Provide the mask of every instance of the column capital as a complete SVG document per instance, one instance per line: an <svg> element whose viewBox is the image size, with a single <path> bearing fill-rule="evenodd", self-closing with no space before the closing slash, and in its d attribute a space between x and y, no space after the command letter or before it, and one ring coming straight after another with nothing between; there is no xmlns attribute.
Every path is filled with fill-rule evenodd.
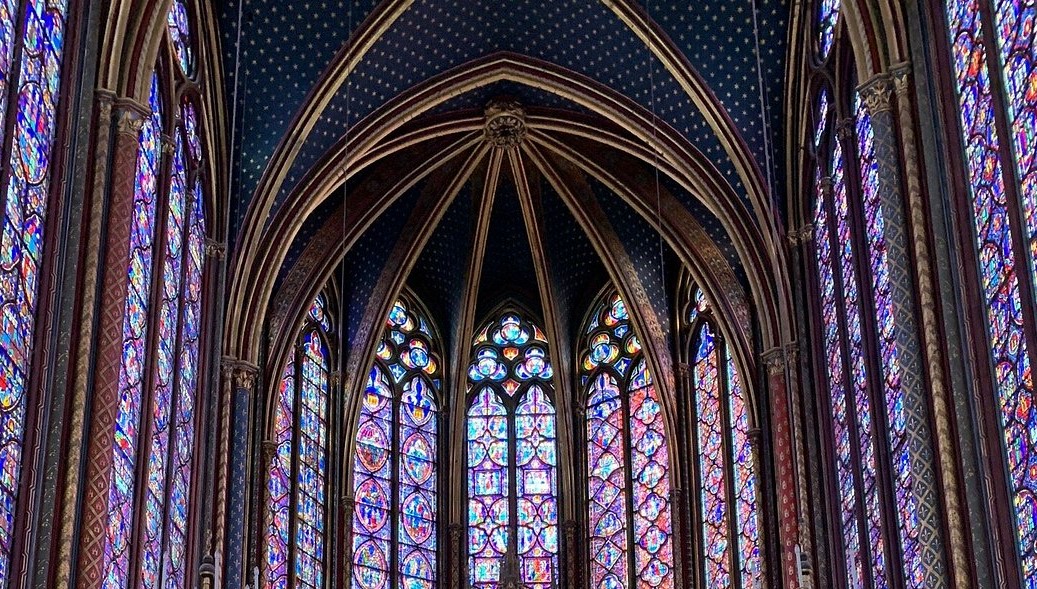
<svg viewBox="0 0 1037 589"><path fill-rule="evenodd" d="M269 464L272 460L277 449L278 443L274 440L264 440L261 444L262 459L264 464Z"/></svg>
<svg viewBox="0 0 1037 589"><path fill-rule="evenodd" d="M224 356L220 365L224 375L229 378L235 387L245 389L251 391L255 388L256 381L259 371L259 367L249 362L236 359Z"/></svg>
<svg viewBox="0 0 1037 589"><path fill-rule="evenodd" d="M161 147L162 153L166 155L171 156L175 153L175 141L173 137L167 134L163 133L160 137L161 137Z"/></svg>
<svg viewBox="0 0 1037 589"><path fill-rule="evenodd" d="M118 110L115 115L116 119L116 133L123 135L131 135L135 137L139 134L143 126L143 119L139 113L129 110Z"/></svg>
<svg viewBox="0 0 1037 589"><path fill-rule="evenodd" d="M224 259L226 254L226 245L223 243L211 238L206 238L205 243L205 252L208 257L220 260Z"/></svg>
<svg viewBox="0 0 1037 589"><path fill-rule="evenodd" d="M847 118L837 119L835 126L835 132L838 138L848 141L852 141L856 130L856 120L852 117L845 117Z"/></svg>
<svg viewBox="0 0 1037 589"><path fill-rule="evenodd" d="M911 67L911 62L903 62L891 67L889 74L893 84L895 93L898 99L905 98L910 87Z"/></svg>
<svg viewBox="0 0 1037 589"><path fill-rule="evenodd" d="M785 349L778 347L766 351L761 354L761 358L767 368L768 375L783 374L787 361L785 355Z"/></svg>
<svg viewBox="0 0 1037 589"><path fill-rule="evenodd" d="M891 111L892 107L891 99L894 85L891 74L881 74L874 77L870 80L859 86L858 90L865 105L871 115L874 115Z"/></svg>
<svg viewBox="0 0 1037 589"><path fill-rule="evenodd" d="M814 230L813 224L808 223L797 229L792 229L788 231L787 238L791 245L795 246L807 243L812 239Z"/></svg>

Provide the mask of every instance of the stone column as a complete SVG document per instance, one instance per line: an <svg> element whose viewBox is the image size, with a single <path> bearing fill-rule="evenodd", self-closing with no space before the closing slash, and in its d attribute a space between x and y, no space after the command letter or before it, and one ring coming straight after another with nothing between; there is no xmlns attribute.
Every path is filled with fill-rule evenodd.
<svg viewBox="0 0 1037 589"><path fill-rule="evenodd" d="M911 510L917 520L918 564L923 568L928 587L939 589L947 586L946 571L942 546L941 506L939 496L929 424L928 403L924 377L926 366L921 351L914 292L916 268L908 249L909 243L901 193L900 156L891 99L893 83L888 75L880 75L860 87L861 96L870 115L874 136L875 157L877 165L888 273L896 328L896 340L903 400L904 437L910 465L911 495L914 505ZM892 440L888 440L894 453L891 462L894 466L900 461ZM890 476L897 490L903 487L894 471ZM882 406L891 421L897 417L890 415L884 393ZM898 528L904 528L898 517ZM904 563L909 570L912 563Z"/></svg>
<svg viewBox="0 0 1037 589"><path fill-rule="evenodd" d="M560 527L563 534L564 542L562 545L564 548L564 563L560 566L564 567L565 575L564 579L567 587L585 587L582 577L577 539L578 524L575 520L570 519L563 522Z"/></svg>
<svg viewBox="0 0 1037 589"><path fill-rule="evenodd" d="M767 370L767 381L771 407L772 439L777 509L780 576L784 589L799 589L799 512L796 495L797 484L793 464L793 446L786 378L787 366L784 349L776 348L764 353L762 358Z"/></svg>
<svg viewBox="0 0 1037 589"><path fill-rule="evenodd" d="M249 511L249 480L251 408L251 401L256 390L258 366L242 361L231 361L229 365L231 381L229 444L226 448L227 463L226 480L226 494L225 569L225 582L219 586L228 589L242 589L243 583L245 550L246 515Z"/></svg>
<svg viewBox="0 0 1037 589"><path fill-rule="evenodd" d="M936 435L938 464L944 489L943 498L945 514L964 514L965 508L960 501L958 461L955 456L952 431L951 390L945 373L944 340L940 334L936 295L935 264L930 248L930 235L922 186L922 173L920 169L911 104L912 85L910 79L911 64L905 63L894 67L890 72L896 94L906 195L906 206L909 217L912 253L914 257L922 328L920 333L924 346L930 380L934 426ZM948 517L950 567L953 571L956 589L965 589L968 585L970 562L966 549L967 528L965 518Z"/></svg>
<svg viewBox="0 0 1037 589"><path fill-rule="evenodd" d="M353 569L353 550L354 538L353 524L356 505L355 498L351 493L342 497L341 504L343 527L343 545L342 549L343 567L343 586L347 587L351 586Z"/></svg>
<svg viewBox="0 0 1037 589"><path fill-rule="evenodd" d="M452 523L449 527L450 540L449 541L451 581L451 589L462 589L467 587L467 570L465 544L465 525L458 523Z"/></svg>
<svg viewBox="0 0 1037 589"><path fill-rule="evenodd" d="M109 488L111 479L114 426L119 406L119 380L123 351L123 325L128 288L127 276L130 254L129 244L134 205L134 189L141 128L147 111L144 107L129 99L113 100L113 118L114 127L108 195L107 234L103 251L102 289L98 303L100 311L97 323L96 356L93 383L93 396L89 418L90 422L82 507L78 580L78 589L96 589L102 584L105 562L104 554L109 518Z"/></svg>

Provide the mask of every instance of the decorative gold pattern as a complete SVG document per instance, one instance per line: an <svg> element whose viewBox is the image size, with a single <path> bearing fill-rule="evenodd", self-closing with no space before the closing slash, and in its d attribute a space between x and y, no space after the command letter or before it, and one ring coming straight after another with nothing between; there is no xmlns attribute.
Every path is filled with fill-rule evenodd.
<svg viewBox="0 0 1037 589"><path fill-rule="evenodd" d="M526 116L525 111L519 103L512 99L497 99L489 103L485 110L485 139L498 148L513 148L518 146L526 136Z"/></svg>

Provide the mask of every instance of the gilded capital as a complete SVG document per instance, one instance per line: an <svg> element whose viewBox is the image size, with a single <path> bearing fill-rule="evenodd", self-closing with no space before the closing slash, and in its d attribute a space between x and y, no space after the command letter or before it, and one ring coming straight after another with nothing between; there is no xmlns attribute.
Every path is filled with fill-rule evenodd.
<svg viewBox="0 0 1037 589"><path fill-rule="evenodd" d="M859 91L862 99L869 113L873 115L885 112L889 112L892 108L891 100L893 88L893 81L889 75L880 75L859 87Z"/></svg>
<svg viewBox="0 0 1037 589"><path fill-rule="evenodd" d="M254 390L259 370L258 366L247 362L227 357L223 357L222 368L224 376L228 378L236 389L244 389L250 391Z"/></svg>
<svg viewBox="0 0 1037 589"><path fill-rule="evenodd" d="M895 92L898 98L902 100L907 96L910 86L910 82L911 66L910 62L904 62L893 67L890 71L890 76L893 82Z"/></svg>
<svg viewBox="0 0 1037 589"><path fill-rule="evenodd" d="M132 110L125 109L117 112L116 117L116 132L119 134L129 134L134 136L138 136L143 126L143 120L140 114Z"/></svg>

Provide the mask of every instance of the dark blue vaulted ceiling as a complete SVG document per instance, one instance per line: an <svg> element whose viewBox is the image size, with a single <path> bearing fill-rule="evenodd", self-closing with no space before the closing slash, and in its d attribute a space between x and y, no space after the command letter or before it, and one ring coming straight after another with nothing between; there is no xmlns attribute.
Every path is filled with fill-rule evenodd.
<svg viewBox="0 0 1037 589"><path fill-rule="evenodd" d="M324 111L316 128L304 142L279 201L349 126L422 81L474 59L500 51L510 51L549 61L606 85L655 112L703 152L738 191L743 190L716 137L684 93L639 39L599 0L416 0L373 46L349 80ZM268 161L317 79L378 2L365 0L227 0L221 7L220 22L230 109L235 116L236 159L234 229L238 228ZM788 8L781 0L757 0L762 68L757 69L752 0L640 1L643 6L708 84L753 151L762 169L768 164L759 85L762 78L771 142L779 135ZM535 106L566 106L543 91L512 89ZM491 93L483 91L455 99L458 106L478 106Z"/></svg>

